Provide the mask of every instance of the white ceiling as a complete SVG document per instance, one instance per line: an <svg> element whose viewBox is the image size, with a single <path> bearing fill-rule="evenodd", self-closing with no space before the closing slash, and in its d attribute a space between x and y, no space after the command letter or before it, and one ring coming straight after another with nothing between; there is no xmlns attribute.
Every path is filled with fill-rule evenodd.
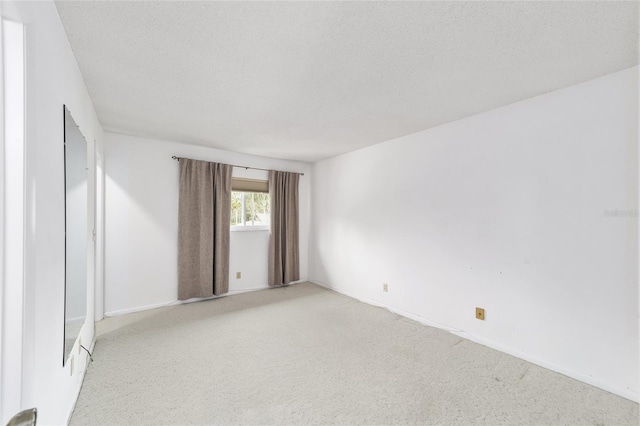
<svg viewBox="0 0 640 426"><path fill-rule="evenodd" d="M57 7L99 117L105 131L204 145L227 150L287 159L315 161L426 129L497 107L621 70L638 64L638 2L239 2L57 1Z"/></svg>

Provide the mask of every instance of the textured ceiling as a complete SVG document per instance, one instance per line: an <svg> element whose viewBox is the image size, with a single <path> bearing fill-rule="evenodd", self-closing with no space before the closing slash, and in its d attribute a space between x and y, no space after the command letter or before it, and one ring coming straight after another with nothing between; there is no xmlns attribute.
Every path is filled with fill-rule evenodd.
<svg viewBox="0 0 640 426"><path fill-rule="evenodd" d="M637 65L638 61L638 2L239 2L57 1L57 7L99 117L105 131L204 145L226 150L303 161L315 161L408 134Z"/></svg>

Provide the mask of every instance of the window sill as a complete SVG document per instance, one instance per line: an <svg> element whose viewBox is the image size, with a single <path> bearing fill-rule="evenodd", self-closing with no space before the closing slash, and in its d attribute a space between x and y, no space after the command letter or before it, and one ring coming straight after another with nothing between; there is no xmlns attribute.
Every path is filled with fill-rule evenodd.
<svg viewBox="0 0 640 426"><path fill-rule="evenodd" d="M267 226L245 226L240 225L236 226L231 226L230 228L231 232L244 232L263 231L269 231L271 227Z"/></svg>

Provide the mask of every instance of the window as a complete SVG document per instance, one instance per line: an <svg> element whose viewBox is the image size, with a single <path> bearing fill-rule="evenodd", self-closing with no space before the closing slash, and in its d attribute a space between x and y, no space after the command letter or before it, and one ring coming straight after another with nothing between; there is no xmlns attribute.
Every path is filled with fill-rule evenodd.
<svg viewBox="0 0 640 426"><path fill-rule="evenodd" d="M250 179L232 178L232 185L231 208L231 227L235 230L261 230L268 229L270 222L270 201L268 191L268 182Z"/></svg>

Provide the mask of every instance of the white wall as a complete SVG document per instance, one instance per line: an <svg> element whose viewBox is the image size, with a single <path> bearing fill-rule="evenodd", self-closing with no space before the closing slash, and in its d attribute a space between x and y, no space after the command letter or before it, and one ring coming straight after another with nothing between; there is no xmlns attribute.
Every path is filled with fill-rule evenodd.
<svg viewBox="0 0 640 426"><path fill-rule="evenodd" d="M638 171L637 167L638 67L314 164L313 169L311 246L309 279L375 304L384 305L426 322L457 330L459 334L638 401ZM486 321L475 320L474 307L486 308ZM628 211L628 217L607 217L604 210ZM389 283L389 293L382 293L382 282Z"/></svg>
<svg viewBox="0 0 640 426"><path fill-rule="evenodd" d="M0 90L2 94L0 126L0 139L2 143L0 150L1 163L0 172L0 263L0 423L5 423L10 415L21 409L23 347L22 343L24 318L24 252L25 216L24 182L25 168L24 129L25 125L24 108L24 26L20 23L0 19L0 55L1 69ZM0 12L3 5L0 1Z"/></svg>
<svg viewBox="0 0 640 426"><path fill-rule="evenodd" d="M66 104L88 142L89 157L101 148L102 131L56 10L53 1L34 2L2 1L2 16L25 24L26 48L26 184L25 286L24 290L25 308L23 339L23 374L21 408L38 407L38 425L65 424L79 391L87 359L74 348L74 370L70 371L70 362L66 367L62 367L64 319L64 213L63 104ZM87 282L88 318L93 318L93 245L89 243ZM94 336L93 322L88 322L81 330L82 342L87 348ZM87 201L91 215L93 210L94 197L91 190ZM93 188L93 164L89 164L89 187ZM86 227L92 228L92 216Z"/></svg>
<svg viewBox="0 0 640 426"><path fill-rule="evenodd" d="M105 221L105 315L114 315L163 305L177 301L177 254L179 165L171 156L176 156L238 165L305 173L300 182L300 209L301 279L307 278L308 247L310 164L239 154L198 146L105 133L105 184L106 198ZM230 293L251 289L267 287L267 263L268 231L232 232L230 260ZM235 168L234 176L266 178L265 172ZM234 274L242 271L242 280L236 280Z"/></svg>

